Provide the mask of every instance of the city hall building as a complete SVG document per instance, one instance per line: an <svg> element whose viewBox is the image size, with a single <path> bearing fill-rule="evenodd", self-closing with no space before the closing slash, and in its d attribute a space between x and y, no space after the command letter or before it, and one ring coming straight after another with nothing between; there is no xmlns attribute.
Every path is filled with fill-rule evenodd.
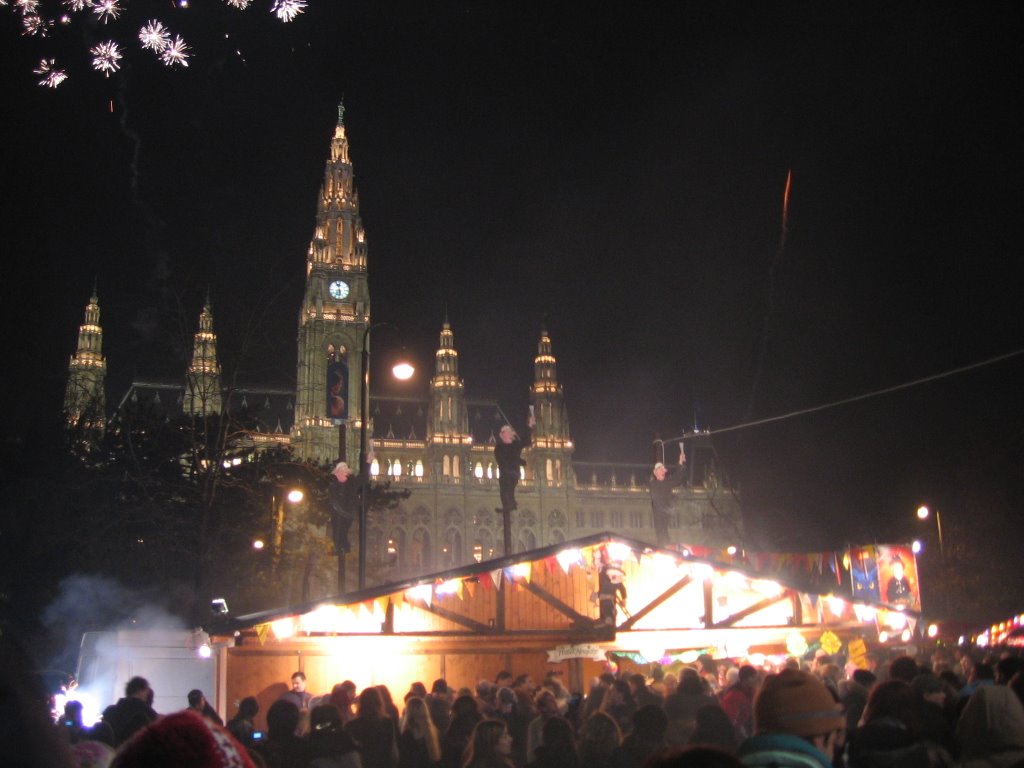
<svg viewBox="0 0 1024 768"><path fill-rule="evenodd" d="M367 278L370 262L341 107L319 195L316 225L307 254L304 298L298 310L297 366L294 389L222 386L210 297L200 313L190 366L176 382L136 380L108 414L104 402L105 369L99 301L94 289L70 364L65 409L71 422L102 429L124 408L141 404L173 414L255 414L257 424L239 443L240 456L273 446L289 446L295 459L329 464L343 455L355 469L360 449L364 351L371 338L371 299ZM374 453L371 474L411 493L396 508L369 516L367 559L385 581L486 561L502 554L502 516L494 511L500 500L493 446L505 418L498 402L469 394L459 371L458 343L448 319L441 324L427 398L370 397L368 427ZM513 552L524 552L611 530L641 541L655 541L647 485L651 464L592 464L576 461L565 395L558 378L555 339L542 327L538 334L530 403L535 419L517 493L518 509L512 513ZM718 549L742 541L742 523L735 495L718 479L708 438L697 435L687 443L689 483L679 489L669 527L672 541Z"/></svg>

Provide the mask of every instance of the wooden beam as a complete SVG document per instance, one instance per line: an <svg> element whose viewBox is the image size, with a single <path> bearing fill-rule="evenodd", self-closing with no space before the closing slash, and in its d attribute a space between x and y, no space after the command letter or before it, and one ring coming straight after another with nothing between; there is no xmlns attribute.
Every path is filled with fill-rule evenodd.
<svg viewBox="0 0 1024 768"><path fill-rule="evenodd" d="M690 575L686 575L639 610L631 615L626 621L619 625L620 630L627 631L631 629L636 623L691 583L693 580Z"/></svg>
<svg viewBox="0 0 1024 768"><path fill-rule="evenodd" d="M411 600L407 597L406 602L420 609L433 614L471 630L476 633L481 634L493 634L495 630L491 627L463 615L453 612L434 604L428 605L425 601L419 600Z"/></svg>
<svg viewBox="0 0 1024 768"><path fill-rule="evenodd" d="M526 589L553 608L575 622L580 623L593 624L594 620L579 613L574 609L560 600L542 587L531 581L523 582Z"/></svg>
<svg viewBox="0 0 1024 768"><path fill-rule="evenodd" d="M509 581L503 570L501 577L500 584L497 591L495 612L494 629L500 632L504 632L505 628L506 620L505 616L506 612L506 591ZM490 578L488 574L484 576Z"/></svg>
<svg viewBox="0 0 1024 768"><path fill-rule="evenodd" d="M738 622L746 617L777 603L789 599L789 595L785 593L777 596L765 598L730 616L722 621L708 626L718 628L722 628L734 626Z"/></svg>

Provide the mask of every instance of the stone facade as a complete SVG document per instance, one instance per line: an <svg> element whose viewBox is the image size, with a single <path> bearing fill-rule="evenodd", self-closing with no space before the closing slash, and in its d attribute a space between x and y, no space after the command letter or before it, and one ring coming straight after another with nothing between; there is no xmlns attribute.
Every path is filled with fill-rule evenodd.
<svg viewBox="0 0 1024 768"><path fill-rule="evenodd" d="M185 387L175 383L135 382L123 401L150 402L195 415L203 407L207 413L243 409L263 425L245 440L250 449L289 443L295 458L327 464L343 455L354 468L358 466L362 414L364 349L371 339L367 238L362 222L341 107L320 192L315 229L307 254L305 292L299 312L295 393L257 386L221 393L212 312L207 298ZM427 398L370 398L368 423L373 475L412 492L395 510L370 516L368 563L391 579L436 571L502 555L502 529L493 443L506 417L496 402L468 397L460 371L454 332L447 320L443 321ZM535 420L517 494L518 508L512 515L513 551L524 551L609 530L651 542L655 541L647 488L651 465L589 464L574 461L574 445L550 333L540 330L529 402ZM679 490L669 534L680 543L722 547L741 541L742 527L736 496L717 482L709 438L697 435L687 439L689 482ZM78 388L102 389L103 361L99 346L98 306L93 295L70 370Z"/></svg>

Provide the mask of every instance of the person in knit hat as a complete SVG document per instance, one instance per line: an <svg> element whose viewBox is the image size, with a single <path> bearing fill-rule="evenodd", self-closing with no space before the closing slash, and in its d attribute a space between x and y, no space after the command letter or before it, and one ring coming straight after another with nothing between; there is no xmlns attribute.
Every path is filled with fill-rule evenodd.
<svg viewBox="0 0 1024 768"><path fill-rule="evenodd" d="M255 768L245 748L236 741L227 730L207 720L194 711L187 709L180 712L160 718L137 732L129 741L122 745L112 763L112 768L178 768L182 766L192 766L196 768Z"/></svg>
<svg viewBox="0 0 1024 768"><path fill-rule="evenodd" d="M812 674L804 671L787 669L765 679L754 701L754 721L755 735L747 739L741 744L737 754L743 764L749 766L773 766L777 768L831 768L835 748L841 741L845 728L845 719L840 706L822 682Z"/></svg>

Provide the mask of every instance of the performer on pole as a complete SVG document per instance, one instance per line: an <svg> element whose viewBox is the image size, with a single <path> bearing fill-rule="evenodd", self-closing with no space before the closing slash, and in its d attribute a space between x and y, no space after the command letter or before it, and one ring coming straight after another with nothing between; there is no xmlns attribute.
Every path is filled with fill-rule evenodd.
<svg viewBox="0 0 1024 768"><path fill-rule="evenodd" d="M354 475L346 462L339 462L331 473L332 477L328 491L328 501L331 520L332 538L339 557L351 550L351 543L348 537L348 533L354 520L358 518L360 506L359 493L366 489L366 478Z"/></svg>
<svg viewBox="0 0 1024 768"><path fill-rule="evenodd" d="M679 469L670 473L663 463L659 462L654 465L649 484L653 523L657 545L664 547L669 543L668 523L669 515L673 502L673 488L683 485L686 475L683 469L686 459L682 444L680 444Z"/></svg>
<svg viewBox="0 0 1024 768"><path fill-rule="evenodd" d="M500 513L508 513L517 508L515 497L515 490L520 478L520 467L525 466L525 462L521 457L522 450L530 445L529 439L522 440L509 423L501 428L494 450L494 455L499 471L499 482L501 505L494 510ZM528 427L533 428L535 424L535 419L532 413L528 420Z"/></svg>

